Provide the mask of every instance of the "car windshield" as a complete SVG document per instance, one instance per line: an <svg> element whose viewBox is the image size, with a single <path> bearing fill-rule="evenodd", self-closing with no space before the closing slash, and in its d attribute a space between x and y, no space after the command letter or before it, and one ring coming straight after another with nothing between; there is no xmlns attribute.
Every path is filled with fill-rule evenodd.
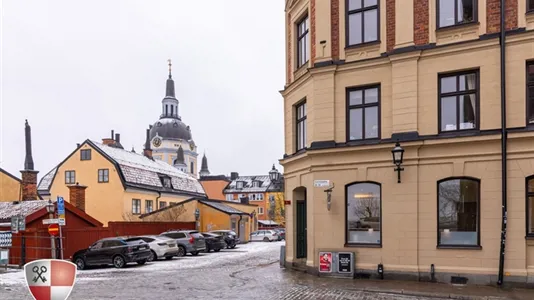
<svg viewBox="0 0 534 300"><path fill-rule="evenodd" d="M237 234L233 231L229 231L228 233L229 235L233 235L236 236Z"/></svg>
<svg viewBox="0 0 534 300"><path fill-rule="evenodd" d="M202 235L198 232L190 232L190 235L195 238L201 238L205 236Z"/></svg>

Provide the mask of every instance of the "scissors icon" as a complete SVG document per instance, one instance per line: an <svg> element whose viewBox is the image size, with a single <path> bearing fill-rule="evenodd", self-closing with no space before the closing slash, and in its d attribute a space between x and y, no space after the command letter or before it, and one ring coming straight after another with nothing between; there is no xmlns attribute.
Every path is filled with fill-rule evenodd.
<svg viewBox="0 0 534 300"><path fill-rule="evenodd" d="M37 276L33 278L33 282L37 282L40 279L44 284L47 280L46 278L43 274L47 272L47 268L45 266L41 266L39 270L39 266L35 266L32 268L32 272L36 274L37 274Z"/></svg>

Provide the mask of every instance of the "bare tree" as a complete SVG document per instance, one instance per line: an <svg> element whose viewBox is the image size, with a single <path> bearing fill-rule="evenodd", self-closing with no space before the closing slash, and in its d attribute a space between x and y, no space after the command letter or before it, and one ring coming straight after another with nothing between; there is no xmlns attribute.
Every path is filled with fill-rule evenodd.
<svg viewBox="0 0 534 300"><path fill-rule="evenodd" d="M363 198L359 198L355 203L353 210L354 210L354 215L362 219L366 219L378 217L380 216L380 201L378 197L367 197Z"/></svg>
<svg viewBox="0 0 534 300"><path fill-rule="evenodd" d="M133 214L130 212L124 212L122 215L124 221L132 222L135 221L140 221L139 217L138 216Z"/></svg>
<svg viewBox="0 0 534 300"><path fill-rule="evenodd" d="M149 221L170 222L174 222L183 221L182 217L187 211L187 209L183 205L177 204L179 205L173 205L166 208L158 212L156 212L144 218L145 220Z"/></svg>

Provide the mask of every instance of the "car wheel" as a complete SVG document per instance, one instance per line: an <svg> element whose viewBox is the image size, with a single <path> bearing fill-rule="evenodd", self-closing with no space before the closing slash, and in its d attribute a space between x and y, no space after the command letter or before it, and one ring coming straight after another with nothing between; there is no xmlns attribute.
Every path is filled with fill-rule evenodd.
<svg viewBox="0 0 534 300"><path fill-rule="evenodd" d="M80 257L79 257L74 260L74 261L76 265L78 270L84 270L86 266L85 263L84 259Z"/></svg>
<svg viewBox="0 0 534 300"><path fill-rule="evenodd" d="M151 262L157 260L157 254L152 250L151 249L151 253L148 259L148 262Z"/></svg>
<svg viewBox="0 0 534 300"><path fill-rule="evenodd" d="M221 249L214 249L214 252L220 252Z"/></svg>
<svg viewBox="0 0 534 300"><path fill-rule="evenodd" d="M191 253L193 256L197 256L199 253L199 251L193 251L195 252L191 252Z"/></svg>
<svg viewBox="0 0 534 300"><path fill-rule="evenodd" d="M230 248L233 249L236 247L236 244L233 244L233 246L232 244Z"/></svg>
<svg viewBox="0 0 534 300"><path fill-rule="evenodd" d="M143 260L137 261L137 264L142 265L143 265L148 261L145 259Z"/></svg>
<svg viewBox="0 0 534 300"><path fill-rule="evenodd" d="M165 258L166 260L170 260L174 257L170 256L166 256Z"/></svg>
<svg viewBox="0 0 534 300"><path fill-rule="evenodd" d="M179 249L177 255L178 257L182 257L186 255L186 251L185 247L181 246L179 246Z"/></svg>
<svg viewBox="0 0 534 300"><path fill-rule="evenodd" d="M265 242L269 242L270 241L268 237L264 237L263 240Z"/></svg>
<svg viewBox="0 0 534 300"><path fill-rule="evenodd" d="M113 258L113 266L116 268L122 268L126 265L125 260L122 256L118 255Z"/></svg>

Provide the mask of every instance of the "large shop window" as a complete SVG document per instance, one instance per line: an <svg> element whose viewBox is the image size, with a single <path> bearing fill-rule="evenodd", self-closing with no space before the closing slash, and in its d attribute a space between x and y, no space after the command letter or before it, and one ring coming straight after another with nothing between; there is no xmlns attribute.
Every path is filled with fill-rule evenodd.
<svg viewBox="0 0 534 300"><path fill-rule="evenodd" d="M477 0L437 0L438 3L437 8L437 12L438 16L437 20L438 24L438 28L440 28L458 25L475 22L477 19Z"/></svg>
<svg viewBox="0 0 534 300"><path fill-rule="evenodd" d="M348 9L347 10L346 20L347 24L346 28L347 46L351 46L366 43L378 41L379 25L380 27L379 18L379 0L347 0Z"/></svg>
<svg viewBox="0 0 534 300"><path fill-rule="evenodd" d="M379 115L379 94L380 88L379 86L372 87L347 89L347 141L379 138Z"/></svg>
<svg viewBox="0 0 534 300"><path fill-rule="evenodd" d="M360 244L375 245L381 245L381 188L380 184L369 182L349 184L346 191L346 243L356 245Z"/></svg>
<svg viewBox="0 0 534 300"><path fill-rule="evenodd" d="M534 175L531 176L526 179L526 188L527 194L526 192L527 202L527 236L530 237L534 237Z"/></svg>
<svg viewBox="0 0 534 300"><path fill-rule="evenodd" d="M296 106L297 119L296 120L297 144L296 150L298 151L305 148L306 146L306 139L307 127L306 129L307 109L306 102L304 102Z"/></svg>
<svg viewBox="0 0 534 300"><path fill-rule="evenodd" d="M534 61L531 61L527 63L527 120L528 124L534 124ZM534 0L532 0L533 4L531 5L533 5L532 9L534 9Z"/></svg>
<svg viewBox="0 0 534 300"><path fill-rule="evenodd" d="M531 12L534 11L534 0L527 0L527 12Z"/></svg>
<svg viewBox="0 0 534 300"><path fill-rule="evenodd" d="M478 102L478 71L471 71L454 74L439 75L439 112L438 117L440 125L439 132L449 132L471 130L477 128Z"/></svg>
<svg viewBox="0 0 534 300"><path fill-rule="evenodd" d="M480 215L480 181L476 179L466 178L450 178L438 182L438 246L453 247L476 247L480 246L480 231L479 227Z"/></svg>
<svg viewBox="0 0 534 300"><path fill-rule="evenodd" d="M309 27L308 16L305 16L297 25L297 32L298 30L297 39L297 67L299 68L307 63L309 59L309 45L308 47L309 41Z"/></svg>

